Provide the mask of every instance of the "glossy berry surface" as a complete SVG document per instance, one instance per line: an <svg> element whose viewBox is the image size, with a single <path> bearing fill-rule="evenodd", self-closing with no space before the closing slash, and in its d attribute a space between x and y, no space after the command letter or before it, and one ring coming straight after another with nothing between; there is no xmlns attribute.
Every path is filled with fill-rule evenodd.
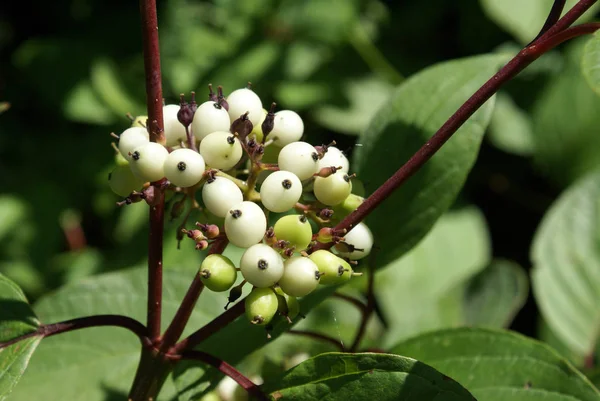
<svg viewBox="0 0 600 401"><path fill-rule="evenodd" d="M244 201L232 207L226 215L224 225L226 234L229 241L233 244L240 247L247 248L261 241L265 233L267 226L267 222L265 214L257 204L248 201Z"/></svg>
<svg viewBox="0 0 600 401"><path fill-rule="evenodd" d="M199 272L201 280L206 287L211 290L217 292L223 292L229 290L235 282L237 277L237 271L235 266L231 260L222 255L213 254L207 256L202 263Z"/></svg>
<svg viewBox="0 0 600 401"><path fill-rule="evenodd" d="M222 132L214 132L206 136L200 143L199 150L207 165L215 169L228 170L234 167L240 160L242 156L243 150L239 140L229 132Z"/></svg>
<svg viewBox="0 0 600 401"><path fill-rule="evenodd" d="M205 170L205 163L203 157L198 153L190 149L183 148L172 151L167 157L164 164L164 173L166 178L173 184L183 188L190 187L196 184L201 180Z"/></svg>
<svg viewBox="0 0 600 401"><path fill-rule="evenodd" d="M345 172L339 170L327 177L316 177L314 182L313 191L318 201L329 206L334 206L341 203L350 195L352 188L352 184L350 178Z"/></svg>
<svg viewBox="0 0 600 401"><path fill-rule="evenodd" d="M169 154L165 147L155 142L149 142L139 147L135 148L131 155L130 167L135 176L142 180L152 182L160 180L164 177L164 163Z"/></svg>
<svg viewBox="0 0 600 401"><path fill-rule="evenodd" d="M218 217L224 218L231 207L242 202L243 200L243 195L238 186L229 179L217 176L212 180L207 181L202 188L202 199L205 206L211 213Z"/></svg>
<svg viewBox="0 0 600 401"><path fill-rule="evenodd" d="M265 208L273 212L283 212L293 208L300 198L302 194L302 184L298 177L294 174L286 171L275 171L265 178L261 186L260 191L261 201Z"/></svg>
<svg viewBox="0 0 600 401"><path fill-rule="evenodd" d="M315 290L319 282L319 270L317 266L313 261L306 257L300 256L293 256L284 263L284 273L278 283L280 287L286 294L298 297L304 296Z"/></svg>
<svg viewBox="0 0 600 401"><path fill-rule="evenodd" d="M318 266L320 272L323 274L320 279L320 284L327 285L331 285L340 284L348 280L352 277L353 270L348 262L326 250L318 250L310 255L310 259Z"/></svg>
<svg viewBox="0 0 600 401"><path fill-rule="evenodd" d="M300 251L306 249L312 240L312 228L306 216L302 215L287 215L280 218L274 225L274 233L277 240L283 240L289 242L289 247L294 247L296 251Z"/></svg>
<svg viewBox="0 0 600 401"><path fill-rule="evenodd" d="M258 325L267 325L273 318L278 310L278 299L272 288L254 288L251 292L245 299L245 310L248 320L252 323Z"/></svg>
<svg viewBox="0 0 600 401"><path fill-rule="evenodd" d="M149 135L146 129L141 127L133 127L125 130L119 137L118 147L119 151L124 158L129 161L131 160L131 154L134 149L145 144L149 143Z"/></svg>
<svg viewBox="0 0 600 401"><path fill-rule="evenodd" d="M240 264L240 270L245 279L251 284L259 288L270 287L277 283L283 274L284 268L284 262L281 256L273 249L267 245L263 244L257 244L248 248L241 257Z"/></svg>

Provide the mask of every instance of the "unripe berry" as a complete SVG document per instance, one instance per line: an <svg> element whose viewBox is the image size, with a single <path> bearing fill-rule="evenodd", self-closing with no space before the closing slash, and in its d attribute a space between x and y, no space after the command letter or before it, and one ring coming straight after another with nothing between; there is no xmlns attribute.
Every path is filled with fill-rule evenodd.
<svg viewBox="0 0 600 401"><path fill-rule="evenodd" d="M344 235L343 243L336 244L335 248L339 254L352 260L357 260L366 257L371 251L373 244L373 236L370 230L366 224L361 222Z"/></svg>
<svg viewBox="0 0 600 401"><path fill-rule="evenodd" d="M287 317L290 321L294 319L299 314L300 310L300 306L298 301L296 297L288 295L282 291L280 287L274 288L278 298L278 312L282 315Z"/></svg>
<svg viewBox="0 0 600 401"><path fill-rule="evenodd" d="M146 129L147 125L148 116L144 115L140 115L142 116L136 116L133 120L131 126L132 127L141 127L145 129Z"/></svg>
<svg viewBox="0 0 600 401"><path fill-rule="evenodd" d="M352 188L351 178L344 172L339 170L335 173L325 178L321 177L316 177L315 179L313 188L314 194L318 201L326 205L333 206L341 203L350 195Z"/></svg>
<svg viewBox="0 0 600 401"><path fill-rule="evenodd" d="M283 212L292 208L298 201L302 193L302 183L296 175L290 172L284 171L275 171L264 179L260 189L261 203L269 210L273 212Z"/></svg>
<svg viewBox="0 0 600 401"><path fill-rule="evenodd" d="M306 295L313 291L318 286L320 274L317 266L313 261L306 257L298 256L293 256L284 263L284 273L279 282L280 288L287 294L292 296L301 297Z"/></svg>
<svg viewBox="0 0 600 401"><path fill-rule="evenodd" d="M281 110L275 114L274 127L268 137L269 139L273 139L275 144L280 147L282 147L298 140L302 137L304 130L304 125L300 116L292 110Z"/></svg>
<svg viewBox="0 0 600 401"><path fill-rule="evenodd" d="M152 182L160 180L164 177L164 163L169 153L165 147L155 142L151 142L136 148L132 153L130 164L131 169L137 177L143 180Z"/></svg>
<svg viewBox="0 0 600 401"><path fill-rule="evenodd" d="M168 155L164 164L165 177L174 185L183 188L190 187L198 183L201 179L205 170L205 165L203 157L198 153L190 149L183 148L175 150Z"/></svg>
<svg viewBox="0 0 600 401"><path fill-rule="evenodd" d="M248 111L248 117L254 126L259 125L263 116L263 109L261 100L255 92L250 89L244 88L233 91L227 98L229 108L228 111L231 123L232 122Z"/></svg>
<svg viewBox="0 0 600 401"><path fill-rule="evenodd" d="M230 133L218 131L208 135L201 141L199 149L200 153L203 157L207 165L215 169L228 170L234 167L241 159L243 151L242 147L238 139Z"/></svg>
<svg viewBox="0 0 600 401"><path fill-rule="evenodd" d="M319 161L319 169L333 166L337 167L341 167L341 171L348 173L349 171L349 161L342 151L337 148L332 146L328 146L327 151L324 155Z"/></svg>
<svg viewBox="0 0 600 401"><path fill-rule="evenodd" d="M338 205L336 205L333 209L335 213L335 217L338 221L342 219L355 210L364 202L364 198L360 196L354 194L350 194L343 202Z"/></svg>
<svg viewBox="0 0 600 401"><path fill-rule="evenodd" d="M237 185L227 178L217 176L212 180L207 181L203 186L202 191L202 199L205 206L211 213L218 217L224 218L228 212L233 206L242 202L243 200L243 194Z"/></svg>
<svg viewBox="0 0 600 401"><path fill-rule="evenodd" d="M211 290L217 292L221 292L229 290L235 282L237 277L237 271L232 261L223 255L211 254L205 258L201 265L199 273L201 276L201 280L206 287Z"/></svg>
<svg viewBox="0 0 600 401"><path fill-rule="evenodd" d="M274 291L270 288L254 288L251 292L245 299L245 304L246 316L251 323L258 325L266 325L270 322L277 312L278 308L278 300Z"/></svg>
<svg viewBox="0 0 600 401"><path fill-rule="evenodd" d="M135 190L139 190L142 186L144 182L133 175L132 171L128 165L124 166L117 166L109 175L109 185L112 191L116 194L123 197L127 197L131 192Z"/></svg>
<svg viewBox="0 0 600 401"><path fill-rule="evenodd" d="M284 263L282 257L272 248L264 244L255 244L247 249L242 256L240 260L240 270L245 279L251 284L258 288L270 287L277 283L283 274L284 268Z"/></svg>
<svg viewBox="0 0 600 401"><path fill-rule="evenodd" d="M292 142L281 149L278 158L278 165L281 170L289 171L297 175L300 180L306 180L310 178L318 171L319 161L318 154L315 148L307 142Z"/></svg>
<svg viewBox="0 0 600 401"><path fill-rule="evenodd" d="M179 120L177 115L180 109L181 108L179 104L171 104L163 107L164 131L165 138L166 142L166 146L170 146L169 147L177 145L182 141L186 141L187 137L186 132L184 127Z"/></svg>
<svg viewBox="0 0 600 401"><path fill-rule="evenodd" d="M145 144L149 143L149 136L148 132L146 128L138 127L133 127L125 130L119 137L118 147L119 151L123 157L129 161L131 161L131 154L135 148Z"/></svg>
<svg viewBox="0 0 600 401"><path fill-rule="evenodd" d="M225 216L224 226L227 237L231 243L239 247L246 248L261 241L267 228L267 223L265 214L257 204L248 201L244 201L232 207Z"/></svg>
<svg viewBox="0 0 600 401"><path fill-rule="evenodd" d="M228 131L230 124L230 120L228 112L214 101L208 101L199 105L194 115L194 118L192 124L192 130L195 137L200 141L212 132L223 131Z"/></svg>
<svg viewBox="0 0 600 401"><path fill-rule="evenodd" d="M289 247L294 247L296 251L300 251L306 249L312 240L312 228L305 215L287 215L280 218L274 225L274 231L275 237L279 240L283 240L289 242Z"/></svg>
<svg viewBox="0 0 600 401"><path fill-rule="evenodd" d="M349 263L330 252L325 250L318 250L310 255L310 259L318 266L320 272L323 274L320 279L320 284L327 285L331 285L340 284L348 280L352 277L353 271Z"/></svg>

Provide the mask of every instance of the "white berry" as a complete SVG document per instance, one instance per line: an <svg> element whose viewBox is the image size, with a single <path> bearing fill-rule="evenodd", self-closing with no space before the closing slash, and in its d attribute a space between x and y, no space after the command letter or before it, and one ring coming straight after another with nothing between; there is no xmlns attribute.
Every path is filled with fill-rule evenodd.
<svg viewBox="0 0 600 401"><path fill-rule="evenodd" d="M342 203L350 194L352 189L351 178L344 172L339 170L327 177L316 177L314 183L313 189L315 196L319 202L329 206L333 206Z"/></svg>
<svg viewBox="0 0 600 401"><path fill-rule="evenodd" d="M200 153L203 157L207 165L214 168L224 170L228 170L234 167L240 160L242 156L243 150L239 140L229 132L219 131L208 135L201 141L199 149Z"/></svg>
<svg viewBox="0 0 600 401"><path fill-rule="evenodd" d="M260 189L261 203L269 210L273 212L283 212L292 208L298 201L302 193L302 183L296 175L287 171L275 171L266 178L263 182Z"/></svg>
<svg viewBox="0 0 600 401"><path fill-rule="evenodd" d="M131 157L130 166L133 173L139 178L143 180L152 182L160 180L164 177L164 163L169 153L165 147L155 142L150 142L134 149Z"/></svg>
<svg viewBox="0 0 600 401"><path fill-rule="evenodd" d="M282 257L274 249L267 245L263 244L255 244L247 249L242 256L240 260L240 270L244 278L251 284L260 288L270 287L279 281L284 272L284 263Z"/></svg>
<svg viewBox="0 0 600 401"><path fill-rule="evenodd" d="M233 91L226 99L229 107L228 113L232 122L234 121L247 112L249 112L248 117L252 124L256 126L260 124L262 118L263 112L262 102L256 93L250 89L244 88Z"/></svg>
<svg viewBox="0 0 600 401"><path fill-rule="evenodd" d="M242 202L243 200L243 195L239 187L229 179L221 177L215 177L215 179L207 182L203 185L202 194L202 199L206 208L217 217L224 218L228 212L233 206Z"/></svg>
<svg viewBox="0 0 600 401"><path fill-rule="evenodd" d="M118 145L119 151L123 157L129 161L131 160L131 154L134 149L149 142L149 136L148 132L146 128L138 127L132 127L127 129L119 136L119 140Z"/></svg>
<svg viewBox="0 0 600 401"><path fill-rule="evenodd" d="M324 154L323 158L319 160L319 169L326 167L341 167L341 171L348 173L349 171L349 161L342 151L335 147L329 146L326 153Z"/></svg>
<svg viewBox="0 0 600 401"><path fill-rule="evenodd" d="M281 110L275 114L274 125L273 129L268 136L269 139L273 139L275 144L280 147L282 147L298 140L302 137L304 130L304 125L302 119L296 112L289 110Z"/></svg>
<svg viewBox="0 0 600 401"><path fill-rule="evenodd" d="M295 256L284 262L284 272L278 283L280 287L286 294L297 297L304 296L315 290L318 285L320 276L318 267L313 261L306 257L299 256Z"/></svg>
<svg viewBox="0 0 600 401"><path fill-rule="evenodd" d="M176 104L171 104L163 107L164 131L166 142L166 146L173 146L178 145L181 141L186 142L187 138L185 127L178 121L177 115L180 109L180 105Z"/></svg>
<svg viewBox="0 0 600 401"><path fill-rule="evenodd" d="M318 153L314 147L308 143L304 142L292 142L282 148L278 156L278 165L281 170L289 171L297 175L300 180L306 180L310 178L318 171L319 165Z"/></svg>
<svg viewBox="0 0 600 401"><path fill-rule="evenodd" d="M172 151L165 160L164 167L165 176L172 184L183 188L190 187L198 183L201 179L205 170L205 163L203 157L198 153L190 149L183 148Z"/></svg>
<svg viewBox="0 0 600 401"><path fill-rule="evenodd" d="M267 225L266 216L260 207L254 203L249 201L245 201L233 206L226 215L224 225L227 237L231 243L239 247L246 248L261 241L265 233Z"/></svg>
<svg viewBox="0 0 600 401"><path fill-rule="evenodd" d="M343 243L338 244L335 249L339 254L352 260L357 260L366 257L371 251L373 244L373 236L367 225L361 222L344 235Z"/></svg>
<svg viewBox="0 0 600 401"><path fill-rule="evenodd" d="M228 131L231 124L229 115L227 111L215 102L211 101L207 101L199 105L194 115L193 121L191 125L194 136L199 140L203 139L212 132L221 131Z"/></svg>

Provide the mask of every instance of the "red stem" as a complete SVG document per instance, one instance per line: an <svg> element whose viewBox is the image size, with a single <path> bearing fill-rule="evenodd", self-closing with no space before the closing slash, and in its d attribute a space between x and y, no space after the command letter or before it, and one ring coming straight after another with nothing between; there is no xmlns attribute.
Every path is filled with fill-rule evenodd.
<svg viewBox="0 0 600 401"><path fill-rule="evenodd" d="M190 350L185 352L180 356L184 359L201 361L217 369L234 380L252 396L260 400L268 401L269 399L261 390L259 386L258 386L236 369L224 361L216 357L201 351Z"/></svg>
<svg viewBox="0 0 600 401"><path fill-rule="evenodd" d="M0 342L0 349L4 348L23 340L33 337L40 337L44 338L63 333L91 327L109 326L125 328L137 335L143 345L149 344L148 331L144 325L136 320L126 316L118 315L95 315L86 317L78 318L51 324L43 325L34 331L4 342Z"/></svg>

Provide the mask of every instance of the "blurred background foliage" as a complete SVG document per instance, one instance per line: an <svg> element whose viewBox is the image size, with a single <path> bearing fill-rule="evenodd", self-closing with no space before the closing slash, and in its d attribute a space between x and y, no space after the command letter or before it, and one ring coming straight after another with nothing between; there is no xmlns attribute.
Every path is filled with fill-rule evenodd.
<svg viewBox="0 0 600 401"><path fill-rule="evenodd" d="M146 252L146 209L141 203L120 209L105 180L115 161L109 132L120 132L130 125L125 113L144 114L144 83L137 1L96 0L59 0L52 2L3 2L0 6L0 103L0 174L3 183L0 198L0 271L18 283L33 301L62 285L85 276L144 264ZM552 2L539 0L530 2L490 0L455 2L435 0L429 2L362 0L220 0L208 1L174 0L158 1L164 94L168 104L177 101L179 93L195 91L200 100L205 99L208 83L223 85L226 93L251 81L264 102L275 101L279 107L298 111L304 119L308 142L328 143L333 139L351 155L357 138L378 108L384 106L394 87L419 70L437 62L490 52L513 54L536 35ZM395 340L428 329L466 324L509 326L530 336L538 336L539 314L532 296L527 294L530 245L536 229L546 210L564 188L600 165L600 100L583 78L580 65L584 40L575 41L547 54L500 92L480 155L455 206L418 247L381 274L381 308ZM334 299L323 305L305 325L346 334L356 325L356 311L348 311L346 323L339 323L346 308ZM165 267L196 268L197 261L191 249L177 250L173 234L176 223L168 224ZM493 314L479 306L486 303L507 305ZM447 274L437 287L428 280L441 270ZM409 302L423 306L414 317ZM378 328L373 328L372 344L377 347ZM547 328L539 332L545 338L553 338ZM502 283L502 290L489 282ZM293 342L300 351L303 342Z"/></svg>

